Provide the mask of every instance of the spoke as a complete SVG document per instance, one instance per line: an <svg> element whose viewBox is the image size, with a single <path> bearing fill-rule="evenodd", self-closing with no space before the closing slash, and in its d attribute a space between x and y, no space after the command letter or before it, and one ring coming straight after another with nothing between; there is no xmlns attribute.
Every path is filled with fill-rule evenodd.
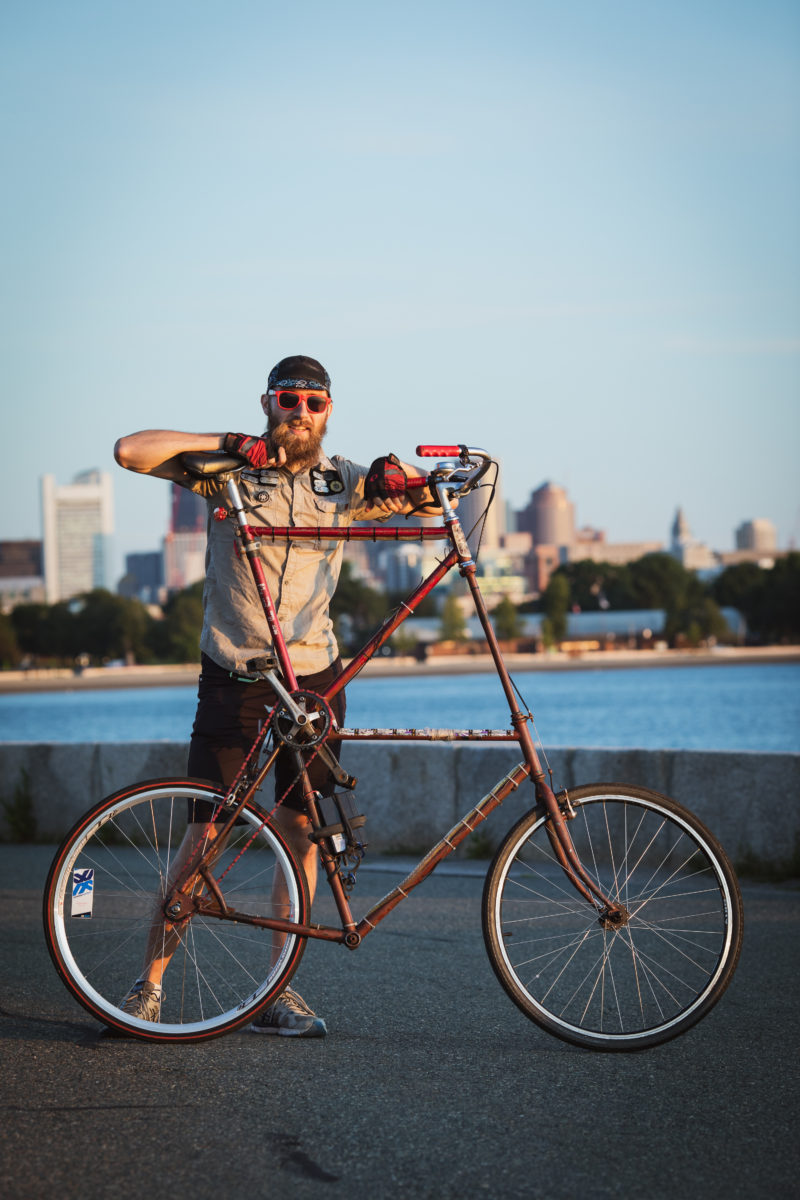
<svg viewBox="0 0 800 1200"><path fill-rule="evenodd" d="M577 894L574 889L569 889L554 880L550 880L540 872L530 868L530 873L537 878L542 880L543 884L555 889L566 897L566 901L561 902L555 897L537 890L533 887L516 879L510 879L509 882L539 900L543 900L551 904L560 904L565 911L581 911L582 908L587 910L590 914L594 915L594 911L585 903L576 907ZM522 897L517 902L523 903Z"/></svg>
<svg viewBox="0 0 800 1200"><path fill-rule="evenodd" d="M218 934L216 930L211 928L206 922L201 921L200 926L228 957L239 967L241 971L252 983L261 982L234 952L232 948ZM222 970L210 959L209 964L220 977L227 978ZM246 941L251 944L253 939L248 939L240 934L239 941Z"/></svg>
<svg viewBox="0 0 800 1200"><path fill-rule="evenodd" d="M696 995L696 987L679 976L664 963L639 948L636 952L644 970L650 973L652 977L675 1003L679 1008L682 1004L670 990L662 976L666 976L690 992Z"/></svg>
<svg viewBox="0 0 800 1200"><path fill-rule="evenodd" d="M78 854L71 859L65 874L65 886L70 887L69 878L78 861L85 861L92 865L96 871L101 872L114 882L127 893L135 895L141 898L151 898L150 885L142 885L129 868L109 846L102 845L87 851L88 841ZM118 870L128 876L131 882L127 882L121 875L112 871L99 855L100 851L109 856L117 866ZM152 871L153 865L150 860L146 860Z"/></svg>
<svg viewBox="0 0 800 1200"><path fill-rule="evenodd" d="M633 969L637 987L637 993L639 1000L642 1017L642 1026L645 1027L645 1020L639 972L639 961L637 952L635 947L631 927L627 926L625 930L625 936L623 940L627 942L630 950ZM665 1020L665 1014L653 986L650 972L642 962L643 975L653 1001L658 1010L661 1021Z"/></svg>
<svg viewBox="0 0 800 1200"><path fill-rule="evenodd" d="M678 940L674 937L670 938L658 928L643 923L644 928L662 941L679 955L705 975L709 974L708 968L704 967L678 944ZM708 954L716 955L715 951L692 941L686 937L681 940L687 944L703 951Z"/></svg>
<svg viewBox="0 0 800 1200"><path fill-rule="evenodd" d="M539 954L534 955L514 964L516 969L528 967L542 959L548 958L548 965L555 961L558 957L572 948L584 944L587 939L594 940L600 933L599 928L596 935L591 931L570 937L566 943L550 950L544 950ZM541 972L534 977L540 978ZM554 938L549 940L555 940L556 934Z"/></svg>

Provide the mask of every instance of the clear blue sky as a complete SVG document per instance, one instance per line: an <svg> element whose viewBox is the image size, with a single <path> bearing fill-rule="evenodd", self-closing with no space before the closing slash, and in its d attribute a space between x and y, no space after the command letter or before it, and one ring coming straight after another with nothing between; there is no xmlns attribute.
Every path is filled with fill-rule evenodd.
<svg viewBox="0 0 800 1200"><path fill-rule="evenodd" d="M777 523L781 542L800 537L798 473L800 378L800 13L796 0L639 0L327 2L5 0L0 17L4 186L2 190L4 493L0 538L39 537L38 477L47 471L63 482L93 466L113 472L119 552L156 548L167 521L166 485L127 474L112 463L114 438L139 428L259 431L258 399L271 364L287 353L311 353L329 366L336 400L327 448L364 462L391 449L408 458L419 440L483 444L502 460L505 496L519 507L545 478L564 484L576 504L578 521L604 527L610 540L665 538L678 503L697 537L726 549L740 520L761 515Z"/></svg>

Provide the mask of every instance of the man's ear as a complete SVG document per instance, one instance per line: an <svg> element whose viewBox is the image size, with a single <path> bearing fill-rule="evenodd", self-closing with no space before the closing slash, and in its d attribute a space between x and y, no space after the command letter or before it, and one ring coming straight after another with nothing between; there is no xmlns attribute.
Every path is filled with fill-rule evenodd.
<svg viewBox="0 0 800 1200"><path fill-rule="evenodd" d="M265 415L269 416L269 398L268 393L263 393L260 399L261 405Z"/></svg>

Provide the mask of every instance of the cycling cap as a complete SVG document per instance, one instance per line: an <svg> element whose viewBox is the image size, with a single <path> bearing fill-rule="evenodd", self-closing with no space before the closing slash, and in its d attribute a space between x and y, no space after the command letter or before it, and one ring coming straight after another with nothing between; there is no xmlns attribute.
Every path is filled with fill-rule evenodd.
<svg viewBox="0 0 800 1200"><path fill-rule="evenodd" d="M307 356L295 355L283 359L271 370L268 381L268 390L288 387L306 389L324 389L330 394L331 386L330 377L322 365L316 360Z"/></svg>

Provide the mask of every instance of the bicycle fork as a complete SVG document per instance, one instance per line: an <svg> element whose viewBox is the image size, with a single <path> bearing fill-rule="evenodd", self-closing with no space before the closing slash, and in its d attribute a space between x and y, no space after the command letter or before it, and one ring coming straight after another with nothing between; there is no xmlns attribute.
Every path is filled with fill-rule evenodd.
<svg viewBox="0 0 800 1200"><path fill-rule="evenodd" d="M476 566L460 522L443 489L439 489L445 523L450 529L453 543L459 558L459 571L470 589L476 613L480 622L509 706L511 722L521 745L537 799L546 808L548 815L546 829L557 860L572 886L599 912L601 923L617 926L626 923L628 915L623 906L606 896L583 867L570 836L564 814L553 791L548 784L528 727L528 718L519 708L516 694L493 626L477 581ZM567 806L568 815L574 815Z"/></svg>

